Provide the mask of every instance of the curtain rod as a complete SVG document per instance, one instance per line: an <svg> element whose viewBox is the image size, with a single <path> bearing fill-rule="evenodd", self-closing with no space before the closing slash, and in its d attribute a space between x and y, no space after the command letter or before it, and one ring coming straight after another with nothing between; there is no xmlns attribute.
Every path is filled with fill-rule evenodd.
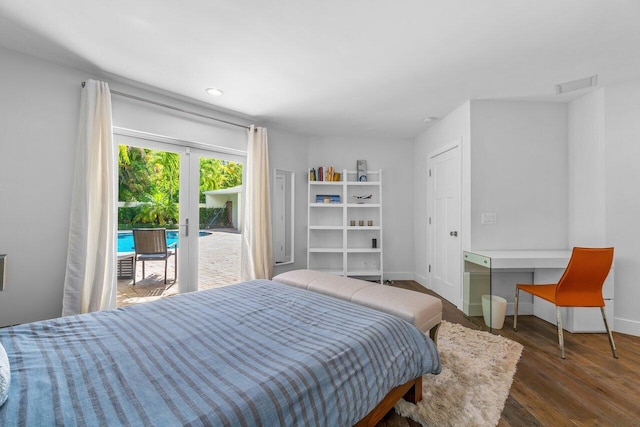
<svg viewBox="0 0 640 427"><path fill-rule="evenodd" d="M152 104L158 106L189 114L216 121L235 126L244 128L250 130L249 126L228 121L203 114L193 111L181 108L144 98L134 95L110 89L110 93L113 94ZM80 86L85 87L86 82L82 82Z"/></svg>

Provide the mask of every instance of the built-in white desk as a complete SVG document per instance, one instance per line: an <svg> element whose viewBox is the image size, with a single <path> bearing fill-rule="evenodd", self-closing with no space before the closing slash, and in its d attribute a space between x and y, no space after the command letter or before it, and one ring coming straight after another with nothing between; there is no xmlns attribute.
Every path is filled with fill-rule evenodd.
<svg viewBox="0 0 640 427"><path fill-rule="evenodd" d="M557 283L566 268L571 255L571 250L528 250L506 251L464 251L463 312L469 316L482 316L481 295L494 294L507 298L508 304L507 314L512 315L516 281L512 283L507 279L517 273L524 273L524 279L519 277L518 283L531 283L536 284ZM570 332L605 332L600 310L592 308L562 308L563 327ZM519 314L532 314L555 325L556 321L555 305L521 291L519 306ZM603 296L605 300L607 317L612 323L614 318L614 276L613 266L603 288Z"/></svg>

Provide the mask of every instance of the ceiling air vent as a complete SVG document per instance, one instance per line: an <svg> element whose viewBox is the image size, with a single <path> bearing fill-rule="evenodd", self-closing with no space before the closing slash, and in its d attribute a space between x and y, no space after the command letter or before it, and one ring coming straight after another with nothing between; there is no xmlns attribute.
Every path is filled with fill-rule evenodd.
<svg viewBox="0 0 640 427"><path fill-rule="evenodd" d="M588 77L567 82L558 84L555 85L556 94L560 95L561 94L582 89L590 87L595 87L597 84L597 74L592 76Z"/></svg>

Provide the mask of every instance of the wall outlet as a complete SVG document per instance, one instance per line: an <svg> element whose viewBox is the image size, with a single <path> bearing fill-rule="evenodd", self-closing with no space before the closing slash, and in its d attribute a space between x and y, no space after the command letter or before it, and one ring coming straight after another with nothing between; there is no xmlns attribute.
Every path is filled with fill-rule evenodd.
<svg viewBox="0 0 640 427"><path fill-rule="evenodd" d="M496 224L497 220L496 215L496 213L482 213L481 216L481 224L485 224L490 225Z"/></svg>

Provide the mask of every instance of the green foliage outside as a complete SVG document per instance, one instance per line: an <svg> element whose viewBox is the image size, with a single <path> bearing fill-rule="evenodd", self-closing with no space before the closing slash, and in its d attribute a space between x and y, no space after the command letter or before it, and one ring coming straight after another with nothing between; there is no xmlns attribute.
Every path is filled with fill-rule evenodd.
<svg viewBox="0 0 640 427"><path fill-rule="evenodd" d="M205 197L204 191L231 188L242 184L242 165L234 162L229 162L216 159L200 158L200 203L205 203Z"/></svg>
<svg viewBox="0 0 640 427"><path fill-rule="evenodd" d="M180 162L179 154L168 152L119 145L119 188L118 201L131 203L140 202L138 206L118 208L119 230L142 226L161 226L169 228L176 228L179 221L179 184ZM201 204L205 202L204 191L229 188L242 184L242 164L215 159L200 158L200 178L199 199ZM201 208L200 219L201 229L209 224L216 213L209 209ZM226 213L219 213L217 217L226 222ZM204 222L202 215L209 216ZM211 212L203 214L203 210Z"/></svg>
<svg viewBox="0 0 640 427"><path fill-rule="evenodd" d="M232 226L228 220L229 216L226 208L210 208L200 207L199 212L199 226L200 230L218 228L227 228ZM155 227L159 224L139 222L138 218L145 216L143 212L145 209L143 205L136 206L120 207L118 210L118 218L119 230L129 230L135 228ZM169 229L177 229L177 216L163 226Z"/></svg>

